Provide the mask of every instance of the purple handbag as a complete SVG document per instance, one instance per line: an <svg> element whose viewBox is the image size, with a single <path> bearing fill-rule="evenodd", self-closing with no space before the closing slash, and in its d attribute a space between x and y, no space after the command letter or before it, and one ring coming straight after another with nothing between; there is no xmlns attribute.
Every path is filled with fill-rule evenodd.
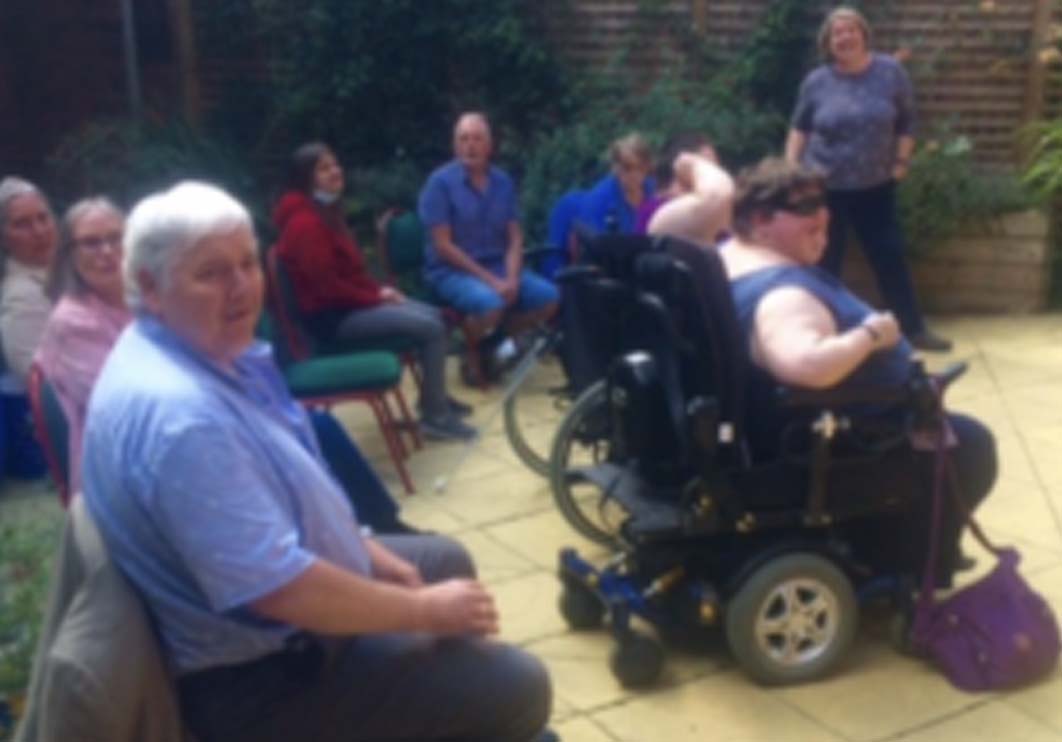
<svg viewBox="0 0 1062 742"><path fill-rule="evenodd" d="M911 637L913 647L932 660L956 687L970 692L1012 688L1030 682L1050 672L1057 662L1062 646L1058 624L1048 603L1028 585L1018 573L1019 554L1014 548L997 548L989 542L958 496L953 464L942 442L937 452L932 535ZM934 602L933 589L944 485L950 489L960 513L965 516L967 525L985 548L996 555L998 563L986 577L939 602Z"/></svg>

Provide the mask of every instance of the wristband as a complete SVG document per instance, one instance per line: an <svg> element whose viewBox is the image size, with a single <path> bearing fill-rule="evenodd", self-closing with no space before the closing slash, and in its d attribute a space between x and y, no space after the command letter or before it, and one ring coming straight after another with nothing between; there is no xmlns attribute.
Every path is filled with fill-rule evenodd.
<svg viewBox="0 0 1062 742"><path fill-rule="evenodd" d="M867 332L871 340L872 344L876 346L878 342L881 338L881 333L871 326L865 323L858 326Z"/></svg>

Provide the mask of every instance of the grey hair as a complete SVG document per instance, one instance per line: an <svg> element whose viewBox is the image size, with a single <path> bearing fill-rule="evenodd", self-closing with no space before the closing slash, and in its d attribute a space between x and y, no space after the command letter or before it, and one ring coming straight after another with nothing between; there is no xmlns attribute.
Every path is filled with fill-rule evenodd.
<svg viewBox="0 0 1062 742"><path fill-rule="evenodd" d="M32 182L16 176L8 176L0 180L0 279L4 276L6 268L6 255L7 248L4 237L4 233L10 207L13 201L17 198L28 195L37 195L51 214L51 206L46 196Z"/></svg>
<svg viewBox="0 0 1062 742"><path fill-rule="evenodd" d="M117 216L120 220L124 220L124 212L111 200L104 196L94 196L77 201L67 209L62 220L62 238L50 271L46 291L55 302L64 294L72 292L82 292L88 289L77 273L73 265L74 243L74 229L81 220L91 213L104 212Z"/></svg>
<svg viewBox="0 0 1062 742"><path fill-rule="evenodd" d="M138 278L142 274L148 274L160 285L165 285L170 270L182 256L210 235L223 234L244 227L253 230L251 217L245 207L227 192L212 184L195 181L183 181L166 191L147 196L137 204L127 220L124 240L123 275L127 305L134 311L143 310L144 304Z"/></svg>
<svg viewBox="0 0 1062 742"><path fill-rule="evenodd" d="M866 48L870 50L872 43L872 30L865 16L854 8L847 6L839 6L829 13L820 27L817 40L820 54L824 61L833 62L830 50L830 38L833 24L839 20L849 20L855 22L862 32Z"/></svg>

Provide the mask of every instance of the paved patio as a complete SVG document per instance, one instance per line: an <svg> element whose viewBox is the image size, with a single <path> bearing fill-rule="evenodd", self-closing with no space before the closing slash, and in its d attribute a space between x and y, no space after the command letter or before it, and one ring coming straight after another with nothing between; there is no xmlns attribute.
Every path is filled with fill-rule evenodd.
<svg viewBox="0 0 1062 742"><path fill-rule="evenodd" d="M619 686L607 668L611 640L605 632L578 634L568 631L556 608L559 585L554 575L558 549L566 544L601 553L576 535L554 509L546 481L528 471L509 449L497 411L498 391L486 394L455 388L461 396L477 405L477 422L485 427L484 439L471 451L458 444L429 444L409 460L419 493L401 499L407 521L458 537L471 551L500 605L503 637L526 647L549 665L555 686L554 726L565 742L799 741L826 742L903 739L915 742L1062 741L1062 671L1026 691L1003 694L967 694L954 690L939 674L917 661L896 654L888 643L884 620L872 618L864 623L857 645L840 672L826 682L770 691L748 682L722 647L695 655L670 652L665 676L654 690L630 693ZM934 326L958 342L951 356L929 358L931 368L953 359L970 360L970 370L949 394L950 407L978 416L992 428L999 443L1001 478L980 516L991 537L1022 549L1024 573L1062 617L1062 315L1023 318L940 319ZM400 491L374 427L362 408L350 406L338 411L394 492ZM49 495L9 489L0 496L0 514L51 506ZM971 543L966 549L978 557L980 575L992 562ZM440 476L450 478L444 492L433 488Z"/></svg>

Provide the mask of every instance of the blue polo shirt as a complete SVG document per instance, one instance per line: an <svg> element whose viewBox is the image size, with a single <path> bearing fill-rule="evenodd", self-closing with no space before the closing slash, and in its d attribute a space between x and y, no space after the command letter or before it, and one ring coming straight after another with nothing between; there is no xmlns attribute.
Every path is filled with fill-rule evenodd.
<svg viewBox="0 0 1062 742"><path fill-rule="evenodd" d="M292 581L320 557L359 574L371 574L370 560L349 502L324 465L307 415L291 397L265 343L255 343L226 371L195 352L157 320L142 315L121 335L104 366L91 397L84 439L83 476L84 498L116 563L145 599L156 620L169 655L179 673L249 661L278 650L295 628L259 617L247 605Z"/></svg>
<svg viewBox="0 0 1062 742"><path fill-rule="evenodd" d="M519 220L518 201L515 185L510 177L497 167L491 166L488 171L487 188L481 192L473 186L462 163L456 159L435 170L429 177L421 191L418 202L418 214L426 230L425 277L430 283L454 269L439 258L431 234L431 228L442 225L450 225L454 243L487 269L502 275L504 271L504 260L508 242L508 224Z"/></svg>

